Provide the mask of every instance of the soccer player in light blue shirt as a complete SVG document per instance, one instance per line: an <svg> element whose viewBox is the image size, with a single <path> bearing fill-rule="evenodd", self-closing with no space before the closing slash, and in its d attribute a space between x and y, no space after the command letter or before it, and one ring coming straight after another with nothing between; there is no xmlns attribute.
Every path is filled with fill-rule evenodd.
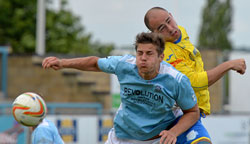
<svg viewBox="0 0 250 144"><path fill-rule="evenodd" d="M43 120L40 124L35 127L32 133L32 144L64 144L63 140L61 138L55 125L50 121L46 119L43 119Z"/></svg>
<svg viewBox="0 0 250 144"><path fill-rule="evenodd" d="M55 57L49 57L44 59L42 64L44 69L51 68L57 70L64 68L73 68L85 71L100 71L117 75L120 85L120 94L122 103L114 119L114 129L111 130L106 144L111 144L115 143L126 144L130 143L137 144L145 143L146 144L159 141L164 144L171 143L183 143L179 137L185 132L190 129L191 126L196 125L196 123L199 118L199 110L197 104L197 100L188 78L179 72L173 67L165 62L162 62L165 41L161 36L155 33L142 33L137 35L135 48L136 50L136 57L130 55L120 56L112 56L105 58L101 58L93 56L84 58L62 59ZM175 113L181 109L184 113L180 116Z"/></svg>

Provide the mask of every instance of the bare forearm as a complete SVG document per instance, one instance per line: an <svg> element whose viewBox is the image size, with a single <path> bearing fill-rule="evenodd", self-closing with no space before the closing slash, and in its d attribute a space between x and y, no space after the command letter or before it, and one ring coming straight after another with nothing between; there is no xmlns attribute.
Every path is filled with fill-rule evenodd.
<svg viewBox="0 0 250 144"><path fill-rule="evenodd" d="M99 58L94 56L90 56L92 57L77 58L71 59L61 59L61 63L63 68L72 68L81 70L86 71L100 71L100 69L98 67L97 62Z"/></svg>
<svg viewBox="0 0 250 144"><path fill-rule="evenodd" d="M176 138L177 137L181 134L187 130L197 122L200 116L200 112L199 111L197 103L196 105L192 110L188 112L184 112L184 114L180 119L176 125L169 130L170 131L175 134Z"/></svg>
<svg viewBox="0 0 250 144"><path fill-rule="evenodd" d="M210 86L216 82L217 81L224 76L224 74L230 70L231 68L231 66L229 62L225 62L212 69L207 71L208 81L208 86Z"/></svg>
<svg viewBox="0 0 250 144"><path fill-rule="evenodd" d="M219 65L211 70L207 71L208 79L208 83L209 87L211 85L221 78L224 74L230 70L233 70L241 74L244 74L246 70L246 66L245 61L244 59L237 59L233 60L227 61Z"/></svg>
<svg viewBox="0 0 250 144"><path fill-rule="evenodd" d="M48 69L51 68L55 70L59 70L63 68L72 68L81 70L86 71L100 71L100 70L97 63L99 58L94 56L90 56L92 57L77 58L69 59L60 59L56 57L48 57L43 60L42 65L44 69Z"/></svg>

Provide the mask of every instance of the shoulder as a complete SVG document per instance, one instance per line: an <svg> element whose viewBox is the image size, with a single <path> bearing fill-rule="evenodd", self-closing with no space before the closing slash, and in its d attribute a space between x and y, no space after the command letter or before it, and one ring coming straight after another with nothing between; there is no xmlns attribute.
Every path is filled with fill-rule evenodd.
<svg viewBox="0 0 250 144"><path fill-rule="evenodd" d="M180 82L182 78L184 75L185 74L183 74L177 70L170 64L166 62L163 61L161 64L159 72L160 73L158 74L167 75L171 77L177 81L178 82Z"/></svg>
<svg viewBox="0 0 250 144"><path fill-rule="evenodd" d="M119 68L127 68L136 66L136 57L131 55L125 55L121 57L120 57L118 61L117 60L117 65L119 65Z"/></svg>
<svg viewBox="0 0 250 144"><path fill-rule="evenodd" d="M124 55L122 56L108 56L104 58L99 59L102 60L108 60L112 61L123 62L134 63L134 65L136 60L135 56L129 55Z"/></svg>
<svg viewBox="0 0 250 144"><path fill-rule="evenodd" d="M187 33L185 28L179 25L178 26L179 30L180 29L182 35L182 39L190 38L189 37Z"/></svg>
<svg viewBox="0 0 250 144"><path fill-rule="evenodd" d="M42 123L38 125L32 133L32 143L40 144L44 144L47 143L45 144L53 143L53 129L51 129L50 124L48 122L44 122L44 120Z"/></svg>
<svg viewBox="0 0 250 144"><path fill-rule="evenodd" d="M46 119L42 119L44 120L37 126L40 127L49 127L50 123L50 121Z"/></svg>
<svg viewBox="0 0 250 144"><path fill-rule="evenodd" d="M130 55L125 55L123 56L109 56L105 58L102 58L98 60L98 67L99 67L101 71L108 73L112 73L114 74L118 72L116 71L118 71L127 67L128 67L128 64L127 63L133 64L135 65L136 60L134 56Z"/></svg>
<svg viewBox="0 0 250 144"><path fill-rule="evenodd" d="M186 33L186 29L182 26L178 25L178 27L181 31L182 33Z"/></svg>
<svg viewBox="0 0 250 144"><path fill-rule="evenodd" d="M35 130L37 132L45 131L49 131L53 130L54 126L55 127L54 123L53 123L50 121L46 119L45 119L42 121L43 122L39 124Z"/></svg>
<svg viewBox="0 0 250 144"><path fill-rule="evenodd" d="M123 61L127 63L136 64L136 60L135 56L129 55L125 55L119 60L122 61Z"/></svg>

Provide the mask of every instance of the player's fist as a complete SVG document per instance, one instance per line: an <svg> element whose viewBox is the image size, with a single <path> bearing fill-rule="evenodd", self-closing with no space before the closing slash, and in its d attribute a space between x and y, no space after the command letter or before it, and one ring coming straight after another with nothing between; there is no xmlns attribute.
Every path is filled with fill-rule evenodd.
<svg viewBox="0 0 250 144"><path fill-rule="evenodd" d="M44 59L42 63L42 67L45 69L51 68L55 70L58 70L64 67L62 65L62 60L56 57L48 57Z"/></svg>
<svg viewBox="0 0 250 144"><path fill-rule="evenodd" d="M241 74L244 74L246 70L246 66L245 59L237 59L229 61L232 63L232 69L236 71Z"/></svg>

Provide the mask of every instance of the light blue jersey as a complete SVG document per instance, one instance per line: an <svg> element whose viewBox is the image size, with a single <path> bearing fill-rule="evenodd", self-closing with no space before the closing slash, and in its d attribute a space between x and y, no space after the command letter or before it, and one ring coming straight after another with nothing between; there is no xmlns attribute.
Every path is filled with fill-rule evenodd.
<svg viewBox="0 0 250 144"><path fill-rule="evenodd" d="M120 83L120 92L121 100L122 104L115 117L114 122L115 133L118 138L142 140L146 140L155 136L172 124L176 119L176 114L175 116L174 111L176 104L182 109L186 110L194 107L197 102L196 97L188 79L186 76L179 72L173 67L169 64L165 62L161 62L159 73L154 79L150 80L145 80L138 74L138 70L136 64L136 57L129 55L123 56L113 56L99 59L98 64L99 68L104 72L111 73L117 75L118 79Z"/></svg>
<svg viewBox="0 0 250 144"><path fill-rule="evenodd" d="M64 143L61 138L56 127L51 121L44 119L43 122L38 125L32 133L32 144L64 144Z"/></svg>

